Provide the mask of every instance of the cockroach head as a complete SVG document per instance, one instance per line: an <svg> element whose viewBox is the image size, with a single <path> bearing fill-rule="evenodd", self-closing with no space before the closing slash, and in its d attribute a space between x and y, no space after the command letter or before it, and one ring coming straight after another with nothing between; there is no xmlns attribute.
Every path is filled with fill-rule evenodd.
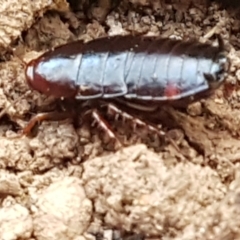
<svg viewBox="0 0 240 240"><path fill-rule="evenodd" d="M210 73L206 74L204 74L205 77L208 82L210 90L211 89L215 89L219 87L224 81L225 80L229 70L230 66L230 62L225 52L219 52L215 60L212 64L211 68Z"/></svg>

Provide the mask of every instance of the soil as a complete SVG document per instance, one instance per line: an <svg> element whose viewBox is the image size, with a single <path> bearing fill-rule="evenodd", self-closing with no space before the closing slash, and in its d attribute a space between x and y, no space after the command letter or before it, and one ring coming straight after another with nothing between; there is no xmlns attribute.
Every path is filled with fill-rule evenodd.
<svg viewBox="0 0 240 240"><path fill-rule="evenodd" d="M46 1L26 1L0 0L0 43L2 51L0 66L0 158L0 240L42 240L117 239L121 238L179 240L208 239L221 240L240 239L240 213L239 209L240 179L240 85L240 23L238 6L224 8L219 2L210 1L168 1L132 0L114 1L100 0L93 3L89 1L69 1L71 5L64 0ZM60 121L43 121L33 134L21 136L19 132L33 116L47 110L53 110L57 107L54 100L30 89L26 81L23 61L27 62L51 48L79 39L87 41L104 36L119 34L140 34L182 39L195 39L200 42L213 41L214 34L220 34L225 42L231 64L225 85L215 91L210 97L188 105L184 111L164 106L161 111L151 118L148 114L127 109L129 114L135 114L143 121L157 126L173 140L158 136L139 124L135 125L130 121L107 115L107 111L100 111L118 138L125 142L126 146L119 149L93 121L81 122L76 126L71 119Z"/></svg>

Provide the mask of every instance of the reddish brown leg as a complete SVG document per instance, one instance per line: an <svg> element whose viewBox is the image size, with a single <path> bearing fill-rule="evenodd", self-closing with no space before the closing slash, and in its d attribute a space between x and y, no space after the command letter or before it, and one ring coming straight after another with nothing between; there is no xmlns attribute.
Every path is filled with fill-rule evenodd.
<svg viewBox="0 0 240 240"><path fill-rule="evenodd" d="M73 118L75 115L71 112L56 112L52 111L54 112L40 113L36 115L32 118L30 120L26 126L22 129L21 133L22 135L26 135L29 134L36 125L44 121L48 121L50 120L55 121L59 121L64 120L68 118Z"/></svg>
<svg viewBox="0 0 240 240"><path fill-rule="evenodd" d="M23 129L21 132L21 135L26 135L30 133L35 126L41 122L46 121L59 121L64 120L68 118L75 118L77 115L77 111L73 111L59 112L54 111L52 112L40 113L34 116ZM98 124L107 134L109 138L114 140L116 144L116 147L122 147L122 143L120 141L115 135L108 124L96 109L90 109L90 110L83 112L82 116L84 119L87 115L91 114L93 118Z"/></svg>
<svg viewBox="0 0 240 240"><path fill-rule="evenodd" d="M91 114L96 123L98 124L101 129L105 131L110 139L115 141L117 149L118 148L120 148L124 145L121 142L114 133L111 129L111 128L107 122L101 115L98 111L97 109L91 109L86 112L83 117L85 117L90 114Z"/></svg>
<svg viewBox="0 0 240 240"><path fill-rule="evenodd" d="M174 140L163 131L159 130L157 127L145 122L138 118L131 115L124 111L123 111L117 107L113 104L110 103L107 105L108 109L108 114L112 114L111 115L115 114L115 119L116 119L121 115L125 120L127 119L133 122L134 124L134 129L138 126L144 127L148 130L158 135L158 136L167 138L174 147L176 150L180 152L180 150Z"/></svg>
<svg viewBox="0 0 240 240"><path fill-rule="evenodd" d="M124 120L130 120L134 124L133 126L135 130L137 126L139 126L144 127L150 131L156 133L157 135L164 136L166 135L165 132L159 130L157 127L147 123L138 118L131 115L124 111L123 111L113 104L109 103L108 106L108 114L109 114L113 115L114 113L116 115L115 119L119 118L118 117L118 116L122 116Z"/></svg>

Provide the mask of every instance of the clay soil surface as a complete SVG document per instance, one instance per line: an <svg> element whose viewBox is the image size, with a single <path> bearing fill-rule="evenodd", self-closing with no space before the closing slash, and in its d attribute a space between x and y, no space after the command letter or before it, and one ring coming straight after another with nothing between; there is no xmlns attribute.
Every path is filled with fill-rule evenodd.
<svg viewBox="0 0 240 240"><path fill-rule="evenodd" d="M238 9L225 9L216 2L207 3L203 1L161 1L135 0L111 1L101 0L95 3L71 1L72 10L65 0L59 1L0 0L0 43L1 47L0 80L0 240L34 240L124 239L129 235L134 238L174 240L216 239L223 240L240 239L240 92L239 88L240 74L240 25ZM93 120L87 122L79 120L77 125L70 119L62 121L45 121L30 135L19 137L19 132L33 116L44 111L57 110L56 101L30 89L26 82L23 60L27 62L53 47L78 39L86 41L104 36L118 34L131 34L154 35L182 39L195 39L199 41L214 41L214 34L220 34L225 42L231 65L226 81L228 87L220 87L211 97L190 105L184 110L164 108L153 117L138 112L138 117L144 121L156 124L175 141L171 142L148 131L140 125L135 125L120 116L116 119L108 115L106 109L101 109L101 113L118 137L126 143L126 147L116 149L113 143Z"/></svg>

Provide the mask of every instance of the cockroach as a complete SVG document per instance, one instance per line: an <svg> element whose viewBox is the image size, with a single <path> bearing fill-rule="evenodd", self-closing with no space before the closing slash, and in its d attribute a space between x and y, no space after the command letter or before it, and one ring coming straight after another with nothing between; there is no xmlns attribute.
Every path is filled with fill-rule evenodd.
<svg viewBox="0 0 240 240"><path fill-rule="evenodd" d="M195 101L209 95L223 83L229 69L230 63L226 53L223 40L218 36L218 47L211 44L194 41L185 41L146 36L128 36L118 36L104 37L87 42L77 41L66 44L49 51L28 63L25 72L27 82L32 89L49 96L58 98L84 100L104 100L116 99L124 103L128 106L145 111L155 110L155 105L160 107L166 102L176 103L181 100ZM57 118L55 114L50 115L40 114L31 121L24 131L29 132L32 127L37 121L49 118ZM100 120L95 111L95 117L99 122ZM106 125L104 128L109 129Z"/></svg>
<svg viewBox="0 0 240 240"><path fill-rule="evenodd" d="M81 100L85 100L97 98L110 98L123 97L129 99L161 101L172 100L176 100L200 94L214 90L220 86L225 78L229 63L224 51L223 41L219 37L219 46L215 47L211 45L170 39L162 39L154 37L124 36L114 36L101 38L85 43L82 41L77 41L56 48L29 62L26 68L26 79L31 88L49 96L60 98L73 98Z"/></svg>

